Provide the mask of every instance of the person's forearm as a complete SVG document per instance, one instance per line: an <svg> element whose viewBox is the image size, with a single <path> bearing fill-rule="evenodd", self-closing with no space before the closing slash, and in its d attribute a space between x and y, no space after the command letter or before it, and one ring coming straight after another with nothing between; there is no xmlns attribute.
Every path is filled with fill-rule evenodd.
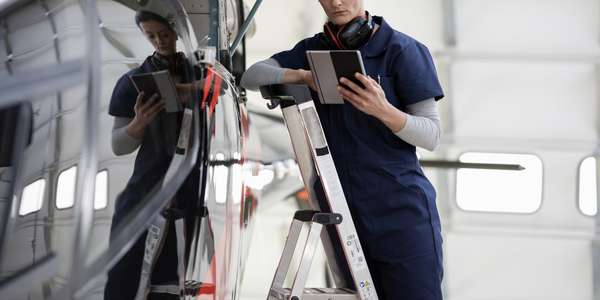
<svg viewBox="0 0 600 300"><path fill-rule="evenodd" d="M388 109L385 110L384 114L378 117L380 121L384 123L392 132L398 132L402 130L405 126L407 118L407 114L396 108L390 104Z"/></svg>
<svg viewBox="0 0 600 300"><path fill-rule="evenodd" d="M403 128L398 131L393 131L396 135L408 143L428 150L433 151L439 144L441 136L441 124L436 102L433 98L407 106L405 116L405 120Z"/></svg>
<svg viewBox="0 0 600 300"><path fill-rule="evenodd" d="M132 119L130 118L124 118L116 117L114 123L111 138L111 144L114 155L123 155L128 154L134 152L138 148L141 143L141 139L137 139L127 132Z"/></svg>
<svg viewBox="0 0 600 300"><path fill-rule="evenodd" d="M126 126L126 130L125 130L128 135L135 139L140 140L142 139L145 131L145 126L143 126L139 125L132 121Z"/></svg>
<svg viewBox="0 0 600 300"><path fill-rule="evenodd" d="M249 68L245 71L241 79L241 86L249 90L258 90L259 87L263 85L285 83L284 80L285 74L288 69L282 68L275 59L268 59L266 60L260 61L254 64Z"/></svg>
<svg viewBox="0 0 600 300"><path fill-rule="evenodd" d="M282 83L291 84L304 83L303 78L303 70L284 69L286 70L283 77Z"/></svg>
<svg viewBox="0 0 600 300"><path fill-rule="evenodd" d="M441 130L439 124L425 117L407 115L407 119L405 127L400 131L395 134L408 143L433 152L439 144L441 134Z"/></svg>

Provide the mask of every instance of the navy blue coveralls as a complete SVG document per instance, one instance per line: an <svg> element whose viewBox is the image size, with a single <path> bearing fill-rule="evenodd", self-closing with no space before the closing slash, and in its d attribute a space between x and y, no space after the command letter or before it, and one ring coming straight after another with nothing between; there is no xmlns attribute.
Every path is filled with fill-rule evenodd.
<svg viewBox="0 0 600 300"><path fill-rule="evenodd" d="M373 280L380 299L401 300L442 299L441 288L442 272L442 243L440 222L435 201L436 195L434 188L424 175L416 157L415 148L398 137L379 120L358 110L348 102L342 105L322 105L316 100L315 102L331 151L368 263ZM379 16L372 19L380 26L368 43L360 48L366 72L375 80L379 79L388 101L403 112L407 106L430 98L441 99L443 94L430 53L426 47L409 36L394 30ZM283 67L293 69L310 69L305 52L309 50L327 50L320 33L299 42L293 49L275 54L273 58ZM315 92L312 99L318 99Z"/></svg>
<svg viewBox="0 0 600 300"><path fill-rule="evenodd" d="M164 177L174 154L178 136L178 127L181 117L180 113L167 113L163 111L156 116L146 129L135 161L133 173L125 188L119 195L115 203L114 212L111 228L111 238L114 231L129 214L133 212L143 199ZM109 271L104 296L104 300L133 300L138 288L140 274L145 247L146 234L144 233L118 263ZM140 67L133 69L121 77L117 82L113 92L109 107L109 114L116 117L134 118L134 107L138 93L129 78L130 75L157 71L162 68L152 62L152 56L149 56ZM156 263L152 277L152 284L161 284L176 283L178 279L177 268L176 236L174 226L170 226L163 249ZM187 214L193 212L193 206L198 194L199 171L195 168L177 192L176 197L176 206L184 210ZM151 295L149 299L180 299L176 296L163 295ZM192 216L185 216L189 221Z"/></svg>

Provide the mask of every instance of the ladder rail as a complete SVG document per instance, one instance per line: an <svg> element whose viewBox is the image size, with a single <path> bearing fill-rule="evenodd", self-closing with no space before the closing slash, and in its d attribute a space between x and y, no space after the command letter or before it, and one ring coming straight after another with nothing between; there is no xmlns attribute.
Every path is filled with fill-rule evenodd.
<svg viewBox="0 0 600 300"><path fill-rule="evenodd" d="M301 166L315 166L315 162L312 154L308 136L305 132L301 115L297 105L286 106L281 108L286 126L290 135L291 142L297 162L300 167L301 175L309 197L311 209L323 211L326 209L319 206L318 196L314 188L315 184L320 184L320 180L315 167L310 168ZM335 256L335 243L338 241L333 241L327 230L323 230L321 234L321 241L324 249L328 256L327 262L332 272L333 278L336 286L341 287L353 287L353 283L350 277L343 273L349 271L345 264L347 264L343 255Z"/></svg>
<svg viewBox="0 0 600 300"><path fill-rule="evenodd" d="M336 247L326 248L329 262L331 267L336 267L335 271L340 275L342 268L338 263L344 265L351 275L350 282L342 282L341 287L350 287L355 288L355 296L362 300L379 300L377 295L356 230L325 136L315 105L312 100L308 88L304 85L276 85L260 88L264 97L271 100L270 108L281 105L285 122L289 132L292 143L306 188L313 207L318 208L322 202L328 206L326 212L319 214L324 217L333 213L338 214L340 222L321 222L314 218L310 220L311 224L299 267L290 293L282 292L281 286L272 286L268 299L302 300L313 299L347 299L349 293L340 291L332 294L317 295L321 289L304 289L319 236L321 235L324 246L331 246L335 244L341 246L341 251L335 251ZM313 184L321 184L324 199L320 198L314 188ZM335 230L331 230L331 237L322 230L324 226L335 225ZM276 276L280 276L282 270L278 269ZM287 259L288 253L282 259Z"/></svg>
<svg viewBox="0 0 600 300"><path fill-rule="evenodd" d="M283 285L291 263L296 246L297 246L299 237L302 230L303 224L300 220L294 219L291 224L288 236L286 240L282 254L271 285L271 289L279 289L283 288Z"/></svg>
<svg viewBox="0 0 600 300"><path fill-rule="evenodd" d="M356 230L338 175L337 171L326 140L314 103L310 101L297 104L301 116L301 120L307 134L310 147L316 169L323 187L325 196L333 211L344 216L344 223L335 226L342 246L342 250L350 271L355 286L362 299L374 300L378 299L363 251Z"/></svg>
<svg viewBox="0 0 600 300"><path fill-rule="evenodd" d="M312 222L310 226L306 243L303 252L301 261L292 286L291 297L298 297L299 300L302 295L308 278L310 268L312 264L313 258L319 241L320 235L323 225L316 222Z"/></svg>

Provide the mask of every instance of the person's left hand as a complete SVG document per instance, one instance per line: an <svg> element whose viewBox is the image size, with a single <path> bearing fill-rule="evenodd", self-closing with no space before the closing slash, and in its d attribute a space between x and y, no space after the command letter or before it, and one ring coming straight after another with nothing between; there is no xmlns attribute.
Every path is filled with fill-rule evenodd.
<svg viewBox="0 0 600 300"><path fill-rule="evenodd" d="M388 111L391 109L391 105L386 98L385 93L380 85L374 80L359 73L355 73L355 77L366 87L364 89L348 79L342 77L339 82L344 85L338 85L338 90L344 99L345 99L362 112L373 116L379 119Z"/></svg>

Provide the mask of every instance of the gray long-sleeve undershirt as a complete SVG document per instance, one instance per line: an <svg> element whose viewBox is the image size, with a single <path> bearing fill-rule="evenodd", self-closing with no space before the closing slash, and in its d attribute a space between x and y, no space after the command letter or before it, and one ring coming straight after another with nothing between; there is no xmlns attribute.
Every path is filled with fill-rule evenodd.
<svg viewBox="0 0 600 300"><path fill-rule="evenodd" d="M394 134L408 143L428 150L433 151L439 144L441 133L440 119L435 100L432 98L406 106L406 123L404 128ZM262 85L275 84L282 83L286 68L281 68L279 63L275 59L269 58L269 59L257 62L248 69L243 75L241 81L241 85L247 89L252 90L257 90Z"/></svg>
<svg viewBox="0 0 600 300"><path fill-rule="evenodd" d="M118 156L123 155L129 154L133 152L138 148L141 143L141 139L137 139L128 134L126 130L128 124L134 119L123 117L115 117L113 125L111 140L112 149L114 154Z"/></svg>

